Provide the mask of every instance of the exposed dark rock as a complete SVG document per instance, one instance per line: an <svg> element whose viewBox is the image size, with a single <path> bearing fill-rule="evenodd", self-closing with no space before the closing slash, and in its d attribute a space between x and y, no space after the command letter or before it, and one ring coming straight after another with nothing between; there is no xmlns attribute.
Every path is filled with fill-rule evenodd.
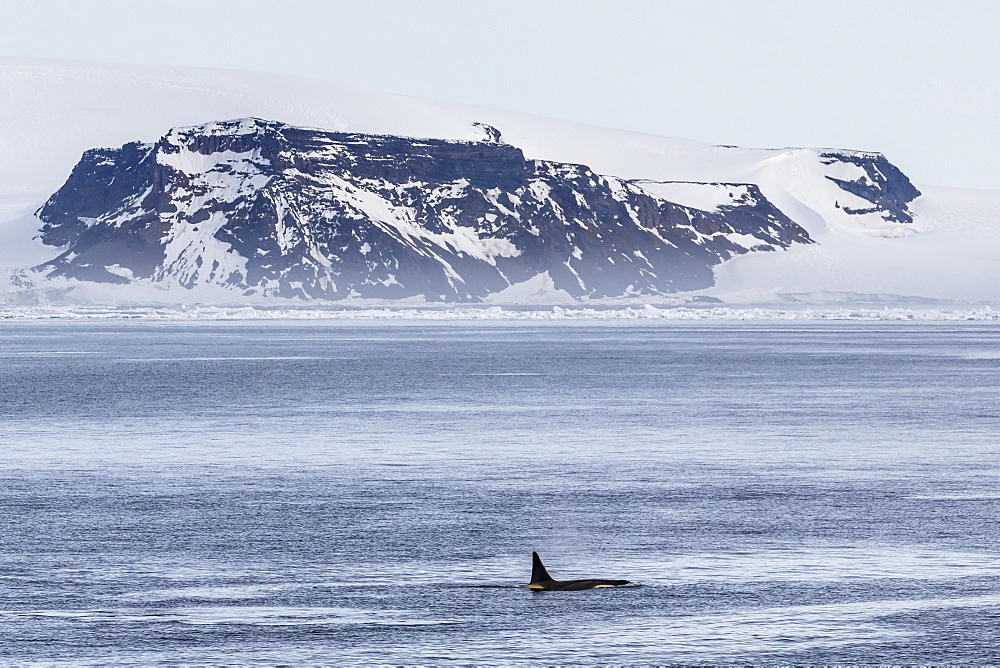
<svg viewBox="0 0 1000 668"><path fill-rule="evenodd" d="M826 176L844 190L873 204L872 207L856 208L842 207L847 214L861 214L881 212L886 220L899 223L912 223L912 218L906 206L921 193L898 168L886 159L883 154L849 151L826 152L819 155L826 165L842 161L855 165L865 172L855 180L844 180Z"/></svg>

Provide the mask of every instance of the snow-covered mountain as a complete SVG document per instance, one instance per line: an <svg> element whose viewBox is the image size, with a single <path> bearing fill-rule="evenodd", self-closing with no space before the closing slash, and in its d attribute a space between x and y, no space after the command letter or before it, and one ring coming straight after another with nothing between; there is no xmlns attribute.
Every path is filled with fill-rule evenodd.
<svg viewBox="0 0 1000 668"><path fill-rule="evenodd" d="M333 298L508 299L653 297L691 289L729 301L885 299L994 300L998 293L1000 193L919 188L880 153L813 149L743 149L605 129L496 110L406 98L292 77L251 73L0 59L0 258L8 299L32 299L54 290L91 300L229 301L273 295Z"/></svg>
<svg viewBox="0 0 1000 668"><path fill-rule="evenodd" d="M557 289L579 299L662 294L711 287L713 266L738 254L773 250L811 241L806 232L765 199L754 184L700 184L722 200L711 212L677 204L654 193L676 184L636 182L595 174L587 166L526 159L519 148L499 142L500 132L486 125L487 142L450 141L328 132L251 118L172 130L155 144L130 143L119 149L87 151L64 186L39 210L42 242L65 250L40 268L49 276L125 284L140 279L191 288L207 284L231 287L241 294L310 299L422 297L430 301L477 301L544 274ZM888 218L906 217L906 199L894 198L886 185L866 180L866 187L847 181ZM914 195L900 185L904 198Z"/></svg>

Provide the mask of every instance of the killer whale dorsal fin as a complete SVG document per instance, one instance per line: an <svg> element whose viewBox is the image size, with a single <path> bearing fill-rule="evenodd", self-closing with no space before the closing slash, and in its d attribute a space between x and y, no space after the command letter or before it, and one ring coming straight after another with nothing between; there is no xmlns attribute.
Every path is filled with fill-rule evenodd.
<svg viewBox="0 0 1000 668"><path fill-rule="evenodd" d="M532 573L530 583L553 581L552 580L541 560L537 552L532 551L532 557L533 561L532 566Z"/></svg>

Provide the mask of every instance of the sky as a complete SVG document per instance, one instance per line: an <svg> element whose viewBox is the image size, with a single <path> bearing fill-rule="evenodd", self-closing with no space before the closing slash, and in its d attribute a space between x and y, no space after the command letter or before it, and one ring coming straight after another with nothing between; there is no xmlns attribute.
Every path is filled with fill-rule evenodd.
<svg viewBox="0 0 1000 668"><path fill-rule="evenodd" d="M811 146L882 151L917 183L1000 190L1000 162L993 153L1000 147L1000 1L994 0L696 0L353 0L0 0L0 55L268 71L323 79L382 91L514 110L622 129L750 147Z"/></svg>

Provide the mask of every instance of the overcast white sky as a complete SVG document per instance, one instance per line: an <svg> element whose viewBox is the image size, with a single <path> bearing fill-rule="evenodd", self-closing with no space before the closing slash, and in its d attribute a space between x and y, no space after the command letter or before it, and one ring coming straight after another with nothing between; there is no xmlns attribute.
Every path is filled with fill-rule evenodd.
<svg viewBox="0 0 1000 668"><path fill-rule="evenodd" d="M410 0L0 0L0 55L246 69L296 74L398 93L504 108L620 128L743 146L813 146L881 150L918 183L1000 189L1000 163L994 154L1000 146L1000 0L615 0Z"/></svg>

